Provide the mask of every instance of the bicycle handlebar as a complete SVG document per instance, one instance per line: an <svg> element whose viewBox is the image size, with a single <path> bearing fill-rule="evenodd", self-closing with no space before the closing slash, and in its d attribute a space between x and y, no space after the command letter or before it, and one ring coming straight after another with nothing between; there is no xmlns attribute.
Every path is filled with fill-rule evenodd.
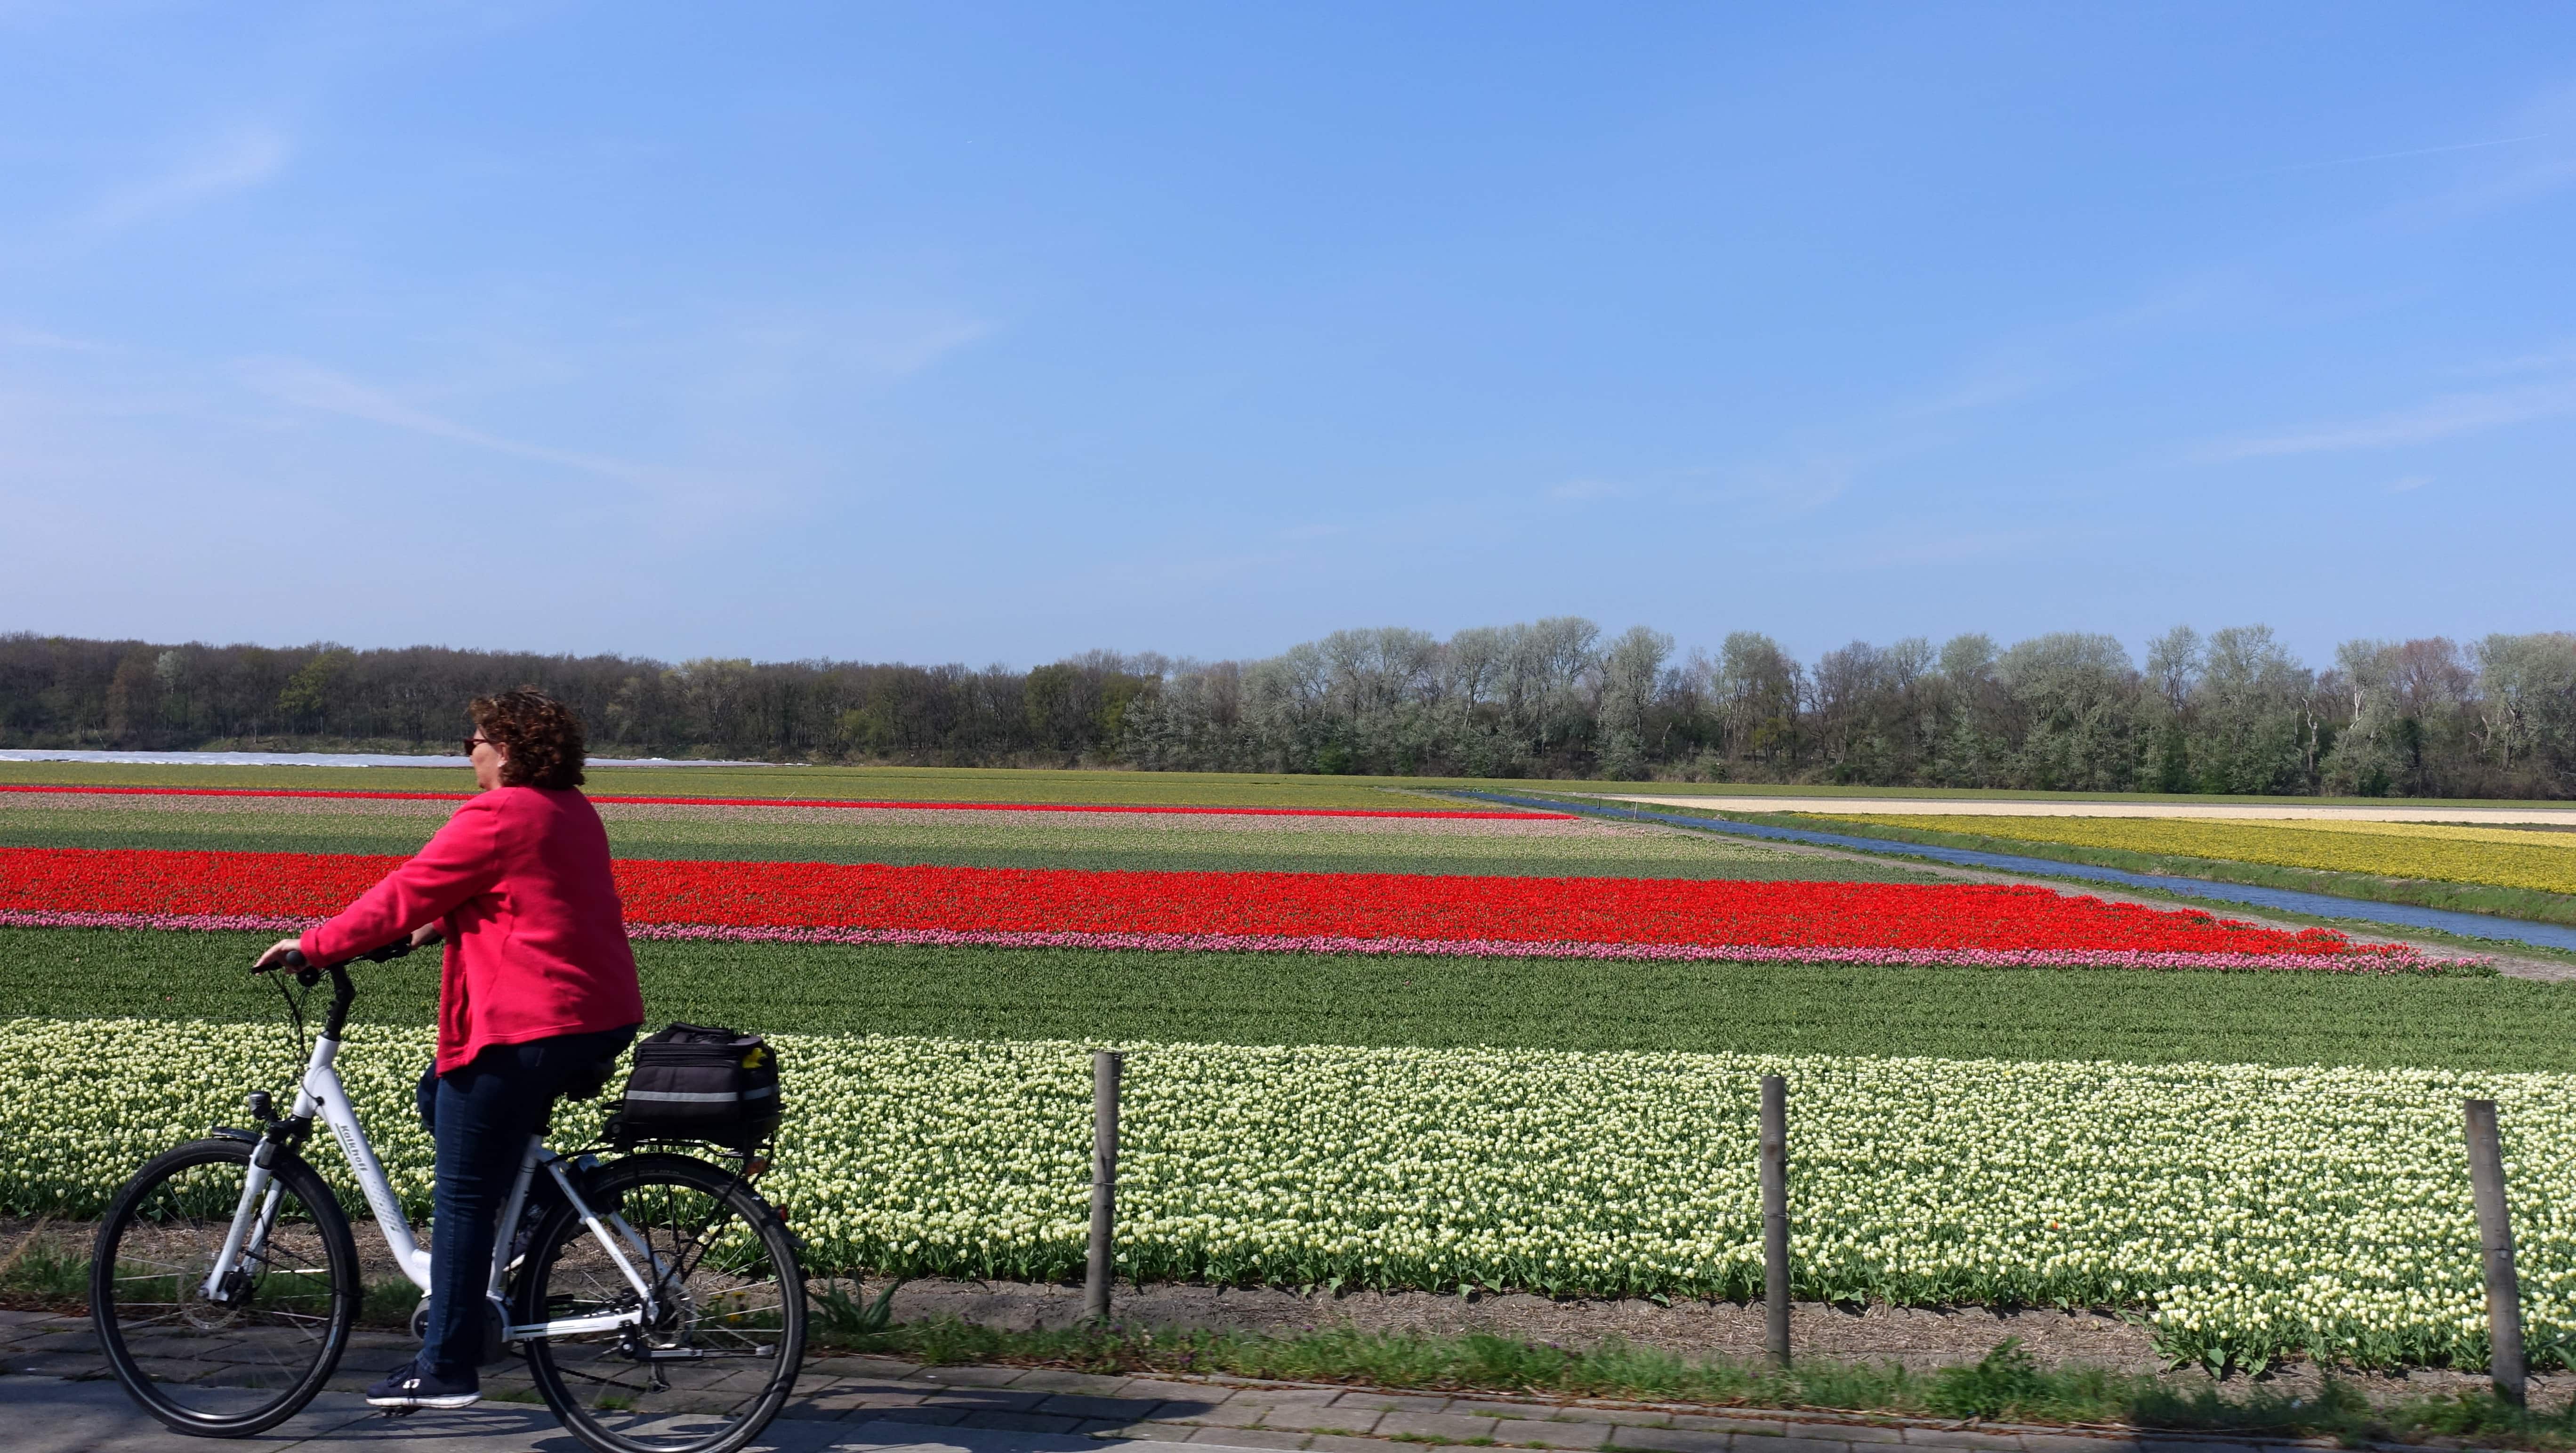
<svg viewBox="0 0 2576 1453"><path fill-rule="evenodd" d="M300 974L341 968L350 963L361 961L386 962L406 956L415 950L407 936L371 951L332 964L322 965L313 964L299 949L289 949L275 964L254 965L252 972L257 974L283 970Z"/></svg>

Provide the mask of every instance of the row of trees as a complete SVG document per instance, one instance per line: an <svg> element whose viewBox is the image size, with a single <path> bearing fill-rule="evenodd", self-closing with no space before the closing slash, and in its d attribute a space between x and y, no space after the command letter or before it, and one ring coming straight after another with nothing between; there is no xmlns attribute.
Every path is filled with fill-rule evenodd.
<svg viewBox="0 0 2576 1453"><path fill-rule="evenodd" d="M586 719L599 753L967 764L1130 764L1141 768L1514 777L1606 777L2242 793L2576 797L2576 634L2346 642L2322 671L2303 665L2263 626L2166 632L2138 660L2111 636L2053 633L2005 647L1982 635L1847 645L1804 664L1760 633L1730 634L1717 652L1676 656L1672 637L1640 626L1607 639L1591 621L1563 617L1438 637L1404 628L1343 631L1264 660L1205 663L1097 652L1024 671L857 663L559 657L432 648L358 651L327 644L278 649L0 635L0 747L433 746L460 736L470 696L528 682L564 698Z"/></svg>

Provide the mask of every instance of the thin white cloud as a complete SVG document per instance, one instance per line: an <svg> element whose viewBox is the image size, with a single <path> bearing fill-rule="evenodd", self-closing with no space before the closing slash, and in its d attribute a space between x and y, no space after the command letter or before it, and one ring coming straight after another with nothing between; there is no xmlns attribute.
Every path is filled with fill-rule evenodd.
<svg viewBox="0 0 2576 1453"><path fill-rule="evenodd" d="M2284 173L2373 162L2470 151L2546 139L2549 133L2541 132L2474 142L2450 144L2357 155L2276 167L2255 175Z"/></svg>
<svg viewBox="0 0 2576 1453"><path fill-rule="evenodd" d="M95 237L115 233L141 223L178 213L213 199L261 185L283 172L292 150L287 136L271 127L241 129L212 140L161 173L106 191L75 214L67 229L76 235Z"/></svg>
<svg viewBox="0 0 2576 1453"><path fill-rule="evenodd" d="M2450 371L2456 375L2470 377L2494 377L2514 374L2563 370L2576 365L2576 345L2461 366Z"/></svg>
<svg viewBox="0 0 2576 1453"><path fill-rule="evenodd" d="M95 357L115 357L123 351L111 345L66 336L39 329L11 326L0 329L0 347L76 354Z"/></svg>
<svg viewBox="0 0 2576 1453"><path fill-rule="evenodd" d="M979 342L997 332L995 325L978 319L922 321L907 327L891 327L850 340L862 363L883 374L902 376L918 372L954 352Z"/></svg>
<svg viewBox="0 0 2576 1453"><path fill-rule="evenodd" d="M2211 447L2204 456L2221 461L2397 447L2576 413L2576 380L2523 388L2451 395L2370 418L2324 424L2225 441Z"/></svg>
<svg viewBox="0 0 2576 1453"><path fill-rule="evenodd" d="M1970 375L1943 391L1895 409L1895 416L1901 419L1921 419L1999 407L2025 399L2048 387L2057 378L2053 371L2037 367L1993 369Z"/></svg>
<svg viewBox="0 0 2576 1453"><path fill-rule="evenodd" d="M233 375L253 390L286 404L440 438L515 457L552 464L629 482L645 483L646 469L631 463L509 439L479 430L405 403L390 394L304 360L275 357L255 357L237 361Z"/></svg>
<svg viewBox="0 0 2576 1453"><path fill-rule="evenodd" d="M1855 547L1828 547L1831 564L1867 570L1900 565L1924 565L2022 554L2063 539L2066 532L2056 528L2024 529L1934 534Z"/></svg>
<svg viewBox="0 0 2576 1453"><path fill-rule="evenodd" d="M2424 474L2416 474L2402 477L2385 486L2383 492L2392 495L2413 491L2433 481L2433 476Z"/></svg>
<svg viewBox="0 0 2576 1453"><path fill-rule="evenodd" d="M1570 502L1582 502L1628 496L1636 492L1630 486L1605 480L1588 478L1564 482L1547 489L1546 494L1549 499Z"/></svg>

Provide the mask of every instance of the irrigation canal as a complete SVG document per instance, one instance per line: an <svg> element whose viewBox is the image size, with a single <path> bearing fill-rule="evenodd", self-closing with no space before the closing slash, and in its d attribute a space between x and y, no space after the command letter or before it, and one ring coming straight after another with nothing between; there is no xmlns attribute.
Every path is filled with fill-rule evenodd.
<svg viewBox="0 0 2576 1453"><path fill-rule="evenodd" d="M1881 856L1916 857L1962 867L2081 880L2315 916L2432 930L2464 937L2522 943L2576 952L2576 928L2503 917L2167 875L2145 874L2057 860L1912 843L1584 802L1452 789L1454 795L1510 805L1667 824L1690 829L1863 852Z"/></svg>

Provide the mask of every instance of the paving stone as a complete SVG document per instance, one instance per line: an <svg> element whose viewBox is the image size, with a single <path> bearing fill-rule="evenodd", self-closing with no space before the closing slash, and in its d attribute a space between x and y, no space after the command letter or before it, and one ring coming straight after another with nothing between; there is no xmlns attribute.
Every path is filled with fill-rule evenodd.
<svg viewBox="0 0 2576 1453"><path fill-rule="evenodd" d="M1236 1389L1226 1400L1228 1405L1263 1406L1328 1403L1340 1395L1339 1389L1329 1388L1283 1388L1253 1387Z"/></svg>
<svg viewBox="0 0 2576 1453"><path fill-rule="evenodd" d="M1853 1453L1855 1445L1841 1440L1814 1436L1784 1436L1769 1442L1756 1443L1749 1441L1741 1434L1735 1448L1741 1453L1751 1449L1755 1453Z"/></svg>
<svg viewBox="0 0 2576 1453"><path fill-rule="evenodd" d="M2147 1440L2128 1435L2091 1436L2057 1433L2022 1434L2023 1447L2031 1453L2141 1453L2153 1445Z"/></svg>
<svg viewBox="0 0 2576 1453"><path fill-rule="evenodd" d="M995 1430L1044 1433L1070 1433L1075 1431L1082 1420L1069 1417L1010 1411L977 1411L966 1414L955 1426Z"/></svg>
<svg viewBox="0 0 2576 1453"><path fill-rule="evenodd" d="M1495 1438L1496 1419L1488 1417L1467 1416L1442 1413L1434 1414L1395 1412L1385 1415L1375 1430L1380 1437L1412 1436L1420 1438L1462 1442L1476 1438Z"/></svg>
<svg viewBox="0 0 2576 1453"><path fill-rule="evenodd" d="M1526 1420L1517 1424L1508 1421L1498 1424L1496 1436L1501 1441L1516 1444L1539 1444L1558 1449L1598 1449L1611 1442L1615 1434L1623 1430L1611 1424L1550 1420Z"/></svg>
<svg viewBox="0 0 2576 1453"><path fill-rule="evenodd" d="M1578 1413L1585 1419L1629 1426L1673 1426L1670 1413L1649 1409L1617 1409L1583 1408L1567 1410L1570 1415Z"/></svg>
<svg viewBox="0 0 2576 1453"><path fill-rule="evenodd" d="M948 1386L999 1387L1009 1385L1028 1374L1026 1369L1007 1367L969 1366L941 1366L924 1369L911 1380Z"/></svg>
<svg viewBox="0 0 2576 1453"><path fill-rule="evenodd" d="M791 1407L801 1406L814 1409L812 1416L838 1417L844 1413L923 1406L929 1394L918 1392L904 1392L865 1388L853 1389L828 1388L798 1399ZM800 1416L791 1410L787 1416Z"/></svg>
<svg viewBox="0 0 2576 1453"><path fill-rule="evenodd" d="M1553 1406L1514 1402L1454 1399L1444 1411L1455 1414L1512 1419L1544 1419L1552 1417L1556 1410Z"/></svg>
<svg viewBox="0 0 2576 1453"><path fill-rule="evenodd" d="M1298 1449L1305 1445L1308 1436L1300 1431L1230 1428L1203 1428L1190 1439L1191 1443L1208 1443L1261 1449Z"/></svg>
<svg viewBox="0 0 2576 1453"><path fill-rule="evenodd" d="M1368 1433L1387 1415L1381 1411L1336 1402L1331 1404L1289 1404L1271 1408L1260 1424L1267 1428L1295 1429L1353 1435Z"/></svg>
<svg viewBox="0 0 2576 1453"><path fill-rule="evenodd" d="M1176 1380L1139 1378L1130 1380L1119 1395L1123 1397L1185 1402L1196 1401L1212 1405L1225 1400L1235 1390L1225 1386Z"/></svg>
<svg viewBox="0 0 2576 1453"><path fill-rule="evenodd" d="M808 1363L806 1373L840 1377L854 1377L861 1376L900 1379L909 1378L925 1370L923 1366L898 1359L863 1355L839 1355L819 1358Z"/></svg>
<svg viewBox="0 0 2576 1453"><path fill-rule="evenodd" d="M2258 1453L2257 1445L2243 1441L2218 1440L2177 1436L2153 1436L2145 1440L2146 1446L2155 1453Z"/></svg>
<svg viewBox="0 0 2576 1453"><path fill-rule="evenodd" d="M511 1387L486 1391L483 1398L488 1402L527 1404L542 1404L542 1399L532 1386L524 1387Z"/></svg>
<svg viewBox="0 0 2576 1453"><path fill-rule="evenodd" d="M87 1323L74 1325L30 1327L17 1330L7 1339L13 1348L32 1351L57 1350L67 1345L96 1345L96 1333Z"/></svg>
<svg viewBox="0 0 2576 1453"><path fill-rule="evenodd" d="M1147 1421L1122 1425L1116 1425L1095 1431L1092 1436L1104 1439L1122 1439L1136 1441L1185 1442L1200 1429L1195 1424Z"/></svg>
<svg viewBox="0 0 2576 1453"><path fill-rule="evenodd" d="M956 1387L919 1390L923 1403L928 1406L951 1407L964 1411L1033 1411L1051 1395L1040 1391L993 1387Z"/></svg>
<svg viewBox="0 0 2576 1453"><path fill-rule="evenodd" d="M1225 1407L1222 1389L1213 1389L1198 1397L1168 1398L1155 1402L1145 1416L1150 1421L1206 1420ZM1257 1421L1257 1410L1248 1407L1242 1410L1248 1421Z"/></svg>
<svg viewBox="0 0 2576 1453"><path fill-rule="evenodd" d="M1443 1396L1393 1394L1367 1391L1343 1392L1334 1401L1334 1406L1367 1408L1381 1411L1436 1412L1446 1411L1454 1399Z"/></svg>
<svg viewBox="0 0 2576 1453"><path fill-rule="evenodd" d="M1009 1385L1015 1388L1036 1389L1052 1393L1075 1394L1097 1397L1113 1397L1118 1395L1131 1379L1123 1377L1087 1374L1055 1369L1039 1369L1027 1372Z"/></svg>
<svg viewBox="0 0 2576 1453"><path fill-rule="evenodd" d="M1836 1423L1832 1424L1789 1424L1784 1426L1784 1435L1822 1437L1860 1443L1895 1443L1903 1441L1905 1429L1895 1426L1886 1426L1858 1423Z"/></svg>
<svg viewBox="0 0 2576 1453"><path fill-rule="evenodd" d="M1230 1400L1200 1410L1184 1414L1171 1411L1173 1404L1166 1404L1156 1412L1156 1421L1185 1420L1202 1425L1230 1427L1249 1427L1259 1422L1274 1404Z"/></svg>
<svg viewBox="0 0 2576 1453"><path fill-rule="evenodd" d="M83 1380L110 1375L104 1358L96 1353L65 1353L12 1355L0 1360L0 1372Z"/></svg>
<svg viewBox="0 0 2576 1453"><path fill-rule="evenodd" d="M947 1426L958 1424L967 1414L966 1409L921 1406L877 1410L870 1417L851 1419L847 1421L880 1421L896 1423Z"/></svg>
<svg viewBox="0 0 2576 1453"><path fill-rule="evenodd" d="M1730 1432L1684 1428L1651 1428L1627 1426L1620 1428L1615 1437L1615 1447L1650 1450L1654 1453L1730 1453L1734 1435Z"/></svg>
<svg viewBox="0 0 2576 1453"><path fill-rule="evenodd" d="M1062 1393L1047 1397L1035 1410L1040 1412L1123 1422L1151 1417L1162 1404L1162 1399L1110 1397Z"/></svg>
<svg viewBox="0 0 2576 1453"><path fill-rule="evenodd" d="M1376 1438L1319 1433L1311 1438L1307 1446L1309 1453L1396 1453L1397 1446Z"/></svg>
<svg viewBox="0 0 2576 1453"><path fill-rule="evenodd" d="M1705 1431L1732 1431L1767 1437L1781 1436L1794 1425L1779 1419L1758 1419L1741 1417L1677 1414L1670 1417L1670 1425L1677 1428Z"/></svg>
<svg viewBox="0 0 2576 1453"><path fill-rule="evenodd" d="M2011 1450L2016 1453L2023 1447L2019 1434L1986 1433L1959 1429L1910 1427L1904 1430L1904 1441L1911 1445L1964 1449L1993 1450Z"/></svg>
<svg viewBox="0 0 2576 1453"><path fill-rule="evenodd" d="M809 1367L800 1374L801 1386L845 1393L878 1393L915 1398L939 1395L944 1389L917 1381L870 1376L832 1377L822 1374Z"/></svg>

